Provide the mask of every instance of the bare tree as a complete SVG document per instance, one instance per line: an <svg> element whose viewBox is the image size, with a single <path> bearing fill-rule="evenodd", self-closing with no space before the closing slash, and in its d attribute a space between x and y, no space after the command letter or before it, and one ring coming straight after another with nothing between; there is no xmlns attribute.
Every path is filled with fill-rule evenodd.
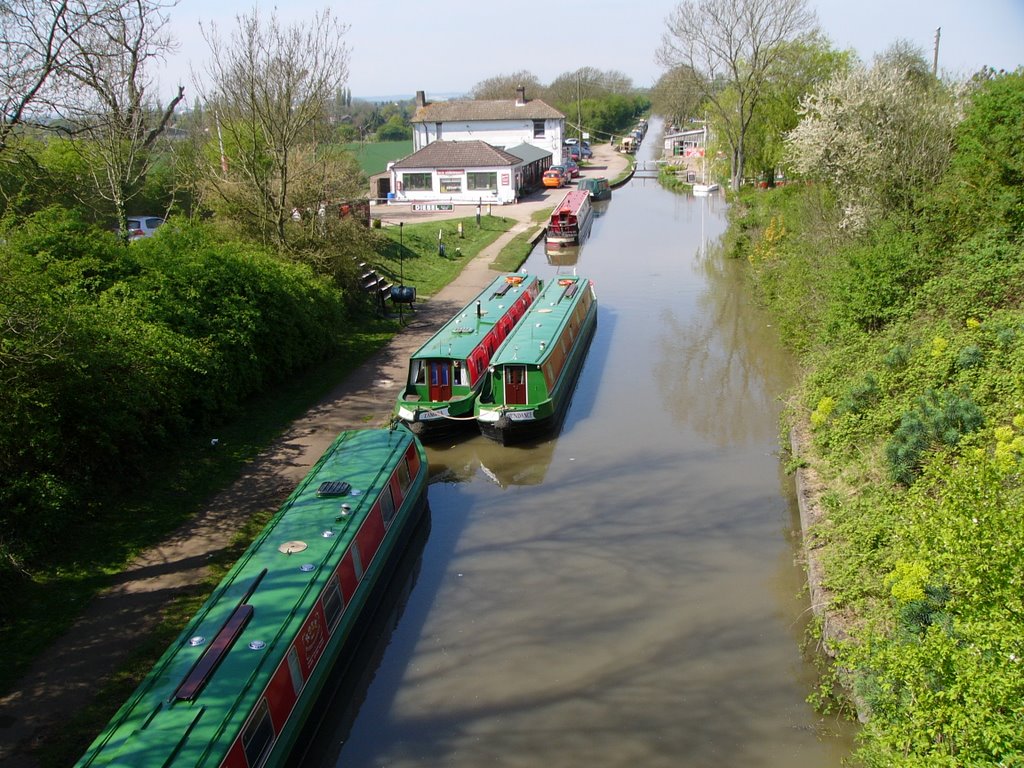
<svg viewBox="0 0 1024 768"><path fill-rule="evenodd" d="M0 3L0 107L2 114L0 125L0 152L8 148L12 132L20 125L30 124L43 128L60 105L58 96L67 68L75 63L82 48L75 43L92 33L110 11L122 5L124 0L8 0Z"/></svg>
<svg viewBox="0 0 1024 768"><path fill-rule="evenodd" d="M93 180L93 192L112 207L122 236L127 240L127 209L132 199L139 194L151 165L155 143L168 124L184 94L184 88L179 86L177 94L165 108L159 108L148 92L152 84L146 68L174 50L174 41L166 34L167 17L164 11L175 3L162 0L125 0L99 9L91 16L92 23L67 40L68 61L62 66L55 109L63 118L73 146L87 159Z"/></svg>
<svg viewBox="0 0 1024 768"><path fill-rule="evenodd" d="M734 190L739 188L744 172L744 142L751 120L757 109L763 84L779 58L780 44L816 29L816 15L808 8L807 0L683 0L670 15L658 57L659 62L668 68L686 66L699 75L698 82L702 95L717 119L731 150L731 185Z"/></svg>
<svg viewBox="0 0 1024 768"><path fill-rule="evenodd" d="M660 77L651 92L652 110L658 114L665 116L672 124L682 127L690 120L702 115L701 108L703 101L701 79L689 66L684 65L673 68Z"/></svg>
<svg viewBox="0 0 1024 768"><path fill-rule="evenodd" d="M335 20L327 9L314 17L313 22L282 29L275 14L264 20L255 9L251 15L237 15L237 28L227 43L220 37L215 27L203 31L212 55L206 73L210 87L204 99L216 122L211 131L217 139L221 161L210 177L215 193L240 224L264 241L283 249L287 244L287 225L299 204L292 187L308 196L310 187L322 182L321 199L329 199L330 186L323 177L321 160L307 148L316 147L326 127L324 117L339 88L347 82L349 53L343 39L349 27Z"/></svg>

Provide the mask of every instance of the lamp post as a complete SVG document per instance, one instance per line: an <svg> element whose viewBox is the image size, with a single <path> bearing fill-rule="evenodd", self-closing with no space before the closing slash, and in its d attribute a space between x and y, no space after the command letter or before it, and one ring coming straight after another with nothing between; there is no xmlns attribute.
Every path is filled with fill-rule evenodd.
<svg viewBox="0 0 1024 768"><path fill-rule="evenodd" d="M404 230L403 228L404 222L400 221L399 223L400 235L400 248L399 252L400 260L400 293L404 291ZM402 324L404 317L402 303L400 300L399 304L400 320L400 324ZM404 299L404 296L400 297Z"/></svg>

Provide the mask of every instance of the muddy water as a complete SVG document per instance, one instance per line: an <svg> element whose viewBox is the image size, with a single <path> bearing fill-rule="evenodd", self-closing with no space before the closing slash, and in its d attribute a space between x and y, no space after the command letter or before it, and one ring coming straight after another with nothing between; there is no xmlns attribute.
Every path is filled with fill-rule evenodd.
<svg viewBox="0 0 1024 768"><path fill-rule="evenodd" d="M749 303L740 265L723 260L713 246L725 226L723 201L668 194L652 180L636 180L616 192L576 257L552 266L539 247L526 267L549 276L573 270L594 280L600 305L598 328L565 423L558 437L533 446L504 448L479 437L430 447L432 525L382 626L364 674L332 705L306 764L349 766L626 766L812 768L838 767L853 747L850 727L819 715L804 701L815 685L813 668L800 652L808 607L800 568L795 563L797 518L791 480L783 473L778 450L779 397L790 382L790 365L766 319ZM653 157L656 124L640 150L640 159Z"/></svg>

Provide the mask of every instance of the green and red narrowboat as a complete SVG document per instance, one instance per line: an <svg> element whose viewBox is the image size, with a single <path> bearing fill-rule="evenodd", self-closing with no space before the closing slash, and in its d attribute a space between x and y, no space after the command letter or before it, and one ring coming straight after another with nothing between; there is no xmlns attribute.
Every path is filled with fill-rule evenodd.
<svg viewBox="0 0 1024 768"><path fill-rule="evenodd" d="M473 428L475 402L486 377L491 358L532 304L541 289L537 275L514 273L499 276L411 356L407 380L397 399L394 413L397 419L409 426L422 440L429 440L464 427Z"/></svg>
<svg viewBox="0 0 1024 768"><path fill-rule="evenodd" d="M379 594L427 507L428 466L424 448L409 430L397 424L393 429L350 430L341 434L331 445L80 760L77 766L169 766L247 768L283 765L330 674L349 658Z"/></svg>
<svg viewBox="0 0 1024 768"><path fill-rule="evenodd" d="M591 281L583 276L553 278L544 288L523 319L492 359L489 384L478 399L475 411L481 434L506 444L537 437L557 429L565 415L597 324L597 300Z"/></svg>

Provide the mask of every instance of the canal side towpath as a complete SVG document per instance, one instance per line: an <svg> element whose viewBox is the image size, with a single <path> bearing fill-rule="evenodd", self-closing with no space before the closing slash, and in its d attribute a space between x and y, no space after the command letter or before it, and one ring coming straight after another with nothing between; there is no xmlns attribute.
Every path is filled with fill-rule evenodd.
<svg viewBox="0 0 1024 768"><path fill-rule="evenodd" d="M243 475L168 539L141 554L105 591L91 601L69 632L40 655L18 685L0 699L0 767L5 768L39 768L35 751L58 733L60 727L91 702L104 682L124 664L131 651L155 628L163 605L201 583L207 572L207 562L229 546L240 524L256 513L283 501L342 430L385 424L390 415L411 354L495 277L489 265L511 239L521 232L542 229L531 218L536 211L550 209L567 191L542 189L513 205L493 207L492 214L516 219L514 226L474 258L449 285L416 307L402 332L320 401L249 465ZM475 212L475 207L456 206L452 212L418 213L408 205L377 206L372 215L389 224L465 217ZM613 182L628 166L628 159L606 145L598 145L582 176L604 176Z"/></svg>

